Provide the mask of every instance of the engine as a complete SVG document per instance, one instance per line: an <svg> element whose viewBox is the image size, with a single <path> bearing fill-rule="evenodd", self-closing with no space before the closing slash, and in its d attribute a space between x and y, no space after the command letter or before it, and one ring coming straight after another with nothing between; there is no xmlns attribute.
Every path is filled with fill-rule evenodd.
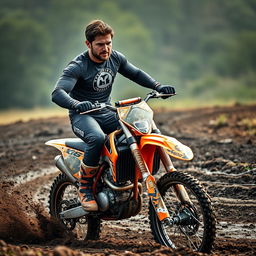
<svg viewBox="0 0 256 256"><path fill-rule="evenodd" d="M131 192L129 191L115 191L110 188L106 187L104 187L101 192L97 194L97 202L101 211L105 212L110 209L111 209L112 212L116 207L118 209L122 203L128 200L130 196Z"/></svg>
<svg viewBox="0 0 256 256"><path fill-rule="evenodd" d="M103 186L100 191L97 195L97 201L100 211L105 213L104 215L118 219L127 218L137 214L140 210L141 206L141 197L140 192L138 200L133 200L133 185L129 182L124 182L114 183L109 170L108 169L103 178Z"/></svg>

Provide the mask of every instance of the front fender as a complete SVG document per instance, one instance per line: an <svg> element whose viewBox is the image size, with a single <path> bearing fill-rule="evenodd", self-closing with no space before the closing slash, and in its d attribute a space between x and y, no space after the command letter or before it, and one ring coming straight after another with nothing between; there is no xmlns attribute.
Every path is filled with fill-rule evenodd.
<svg viewBox="0 0 256 256"><path fill-rule="evenodd" d="M183 144L176 139L175 138L159 134L149 134L141 137L140 143L140 147L142 150L144 146L149 145L153 145L163 147L168 154L173 157L182 160L188 161L193 159L193 153L191 149L187 146Z"/></svg>

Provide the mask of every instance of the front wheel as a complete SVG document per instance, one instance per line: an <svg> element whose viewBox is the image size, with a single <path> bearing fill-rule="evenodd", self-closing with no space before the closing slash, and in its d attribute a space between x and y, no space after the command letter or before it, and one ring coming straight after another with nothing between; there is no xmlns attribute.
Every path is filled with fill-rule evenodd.
<svg viewBox="0 0 256 256"><path fill-rule="evenodd" d="M196 179L187 174L176 172L166 173L156 184L169 212L171 219L183 219L174 225L169 225L163 221L160 222L156 214L152 203L149 204L149 217L151 229L155 240L159 243L172 248L188 247L195 251L206 252L210 252L214 243L216 227L216 221L209 196ZM183 185L189 196L191 202L181 202L177 197L174 188L178 184Z"/></svg>
<svg viewBox="0 0 256 256"><path fill-rule="evenodd" d="M70 181L65 174L61 173L55 179L51 187L50 194L49 203L50 215L60 220L65 229L72 231L76 235L78 239L84 239L82 238L94 240L99 238L100 230L101 220L95 216L89 215L76 219L60 219L60 212L77 206L80 204L78 198L78 186Z"/></svg>

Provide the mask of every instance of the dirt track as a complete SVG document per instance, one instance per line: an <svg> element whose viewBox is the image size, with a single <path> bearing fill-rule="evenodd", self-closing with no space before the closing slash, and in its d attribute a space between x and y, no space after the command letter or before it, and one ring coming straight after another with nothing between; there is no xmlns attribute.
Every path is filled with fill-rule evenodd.
<svg viewBox="0 0 256 256"><path fill-rule="evenodd" d="M0 126L0 241L0 255L85 255L89 253L93 255L200 255L184 249L174 252L170 249L159 245L153 241L146 216L147 212L147 201L140 215L125 221L109 222L103 222L100 241L87 241L75 240L65 235L58 225L49 219L47 205L49 189L51 183L58 172L53 165L53 158L57 154L57 150L44 145L45 141L55 138L74 137L70 129L68 120L63 118L52 118L50 119L32 120L28 122L18 122L13 124ZM174 164L179 171L186 171L200 180L211 196L217 215L217 238L212 255L255 255L256 251L256 162L255 158L256 146L256 105L252 106L241 106L208 108L193 110L168 112L162 111L155 114L155 120L164 134L175 137L185 144L191 147L195 155L194 160L189 163L175 160Z"/></svg>

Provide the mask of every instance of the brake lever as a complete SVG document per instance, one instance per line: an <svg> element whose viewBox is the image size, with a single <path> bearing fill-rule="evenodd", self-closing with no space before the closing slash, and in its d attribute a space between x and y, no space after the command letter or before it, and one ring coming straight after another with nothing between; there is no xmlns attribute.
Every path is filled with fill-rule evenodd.
<svg viewBox="0 0 256 256"><path fill-rule="evenodd" d="M176 95L176 93L172 94L161 94L154 90L152 91L151 92L147 94L146 98L143 100L146 102L151 98L160 98L167 97L165 98L171 97Z"/></svg>
<svg viewBox="0 0 256 256"><path fill-rule="evenodd" d="M151 92L147 94L144 100L146 103L149 99L153 98L156 98L157 92L158 91L152 90Z"/></svg>

